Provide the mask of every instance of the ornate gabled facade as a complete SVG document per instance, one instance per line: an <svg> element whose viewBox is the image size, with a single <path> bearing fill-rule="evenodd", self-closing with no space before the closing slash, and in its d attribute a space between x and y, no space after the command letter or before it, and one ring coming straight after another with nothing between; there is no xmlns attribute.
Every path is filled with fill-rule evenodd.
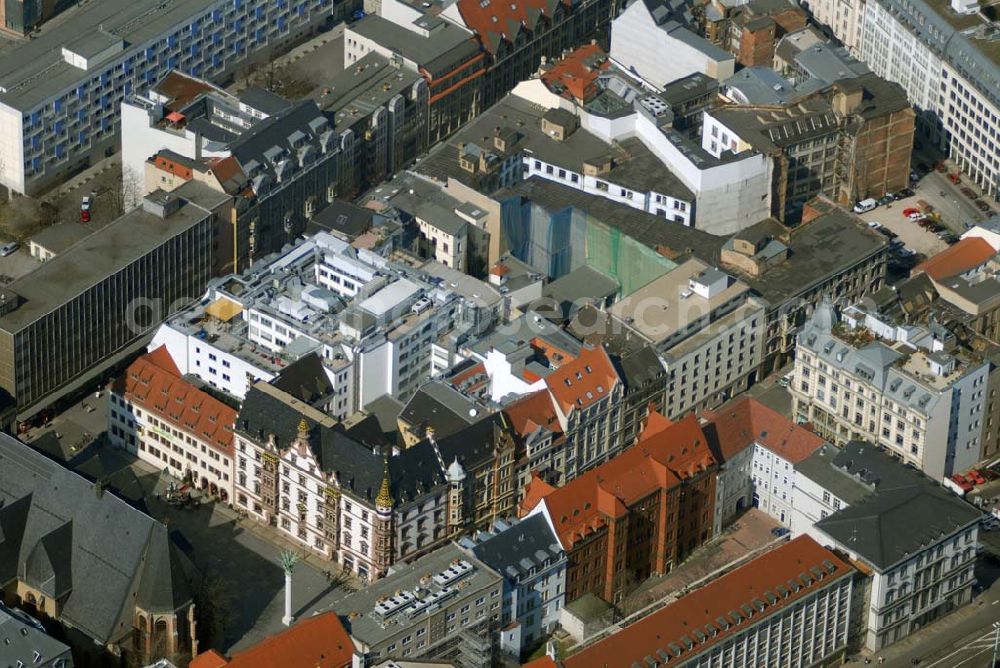
<svg viewBox="0 0 1000 668"><path fill-rule="evenodd" d="M334 419L266 383L258 383L248 393L235 427L235 496L237 506L259 521L277 528L309 549L369 581L382 577L393 563L423 554L474 527L487 527L494 519L514 514L517 493L514 477L515 444L504 415L492 415L439 442L432 433L415 445L395 454L354 441Z"/></svg>

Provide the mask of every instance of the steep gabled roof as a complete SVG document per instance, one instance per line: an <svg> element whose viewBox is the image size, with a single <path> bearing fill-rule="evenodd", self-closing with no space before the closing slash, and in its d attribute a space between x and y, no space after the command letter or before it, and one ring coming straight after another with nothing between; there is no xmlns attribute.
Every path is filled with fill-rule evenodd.
<svg viewBox="0 0 1000 668"><path fill-rule="evenodd" d="M233 455L233 427L236 416L236 410L184 380L164 345L139 358L128 367L123 375L116 383L115 390L131 402L192 433L229 457Z"/></svg>
<svg viewBox="0 0 1000 668"><path fill-rule="evenodd" d="M826 442L822 438L750 397L740 397L712 412L709 421L705 426L705 432L717 454L727 461L746 448L758 443L795 465L805 459Z"/></svg>
<svg viewBox="0 0 1000 668"><path fill-rule="evenodd" d="M551 396L547 390L538 391L521 397L503 409L506 414L515 433L523 439L533 434L539 429L545 429L554 434L562 434L562 429Z"/></svg>
<svg viewBox="0 0 1000 668"><path fill-rule="evenodd" d="M288 629L268 637L255 645L234 655L228 659L214 650L200 654L191 661L190 668L316 668L345 668L351 666L354 647L350 637L335 612L326 612L297 622Z"/></svg>
<svg viewBox="0 0 1000 668"><path fill-rule="evenodd" d="M989 242L979 237L967 237L916 266L913 271L913 275L923 272L936 280L942 280L956 276L976 268L983 264L997 253Z"/></svg>
<svg viewBox="0 0 1000 668"><path fill-rule="evenodd" d="M143 580L156 577L152 570L167 564L172 557L169 551L176 549L169 540L166 527L113 495L6 434L0 436L0 552L0 578L23 577L55 595L63 596L59 619L102 645L114 642L130 633ZM177 591L165 592L178 608L190 603L190 583L176 580L168 584ZM12 561L16 570L9 572Z"/></svg>
<svg viewBox="0 0 1000 668"><path fill-rule="evenodd" d="M540 15L552 18L556 4L561 0L458 0L457 7L466 27L475 32L489 52L496 53L501 38L512 42L518 29L534 30Z"/></svg>
<svg viewBox="0 0 1000 668"><path fill-rule="evenodd" d="M554 371L546 378L546 385L558 403L564 415L568 415L572 410L585 408L607 396L619 379L617 371L606 351L602 347L582 348L576 359L565 364Z"/></svg>
<svg viewBox="0 0 1000 668"><path fill-rule="evenodd" d="M521 511L529 511L543 501L563 548L569 550L577 540L603 527L606 521L604 516L619 517L627 512L628 507L659 489L670 489L680 484L685 479L715 464L696 417L691 415L666 427L659 419L653 419L654 431L648 434L644 432L636 445L596 468L589 471L558 489L548 487L539 479L532 478Z"/></svg>

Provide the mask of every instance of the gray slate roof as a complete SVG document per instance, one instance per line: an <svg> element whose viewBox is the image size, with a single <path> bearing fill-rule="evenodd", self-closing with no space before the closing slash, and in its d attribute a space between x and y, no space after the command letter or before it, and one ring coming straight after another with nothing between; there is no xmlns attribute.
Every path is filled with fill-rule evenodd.
<svg viewBox="0 0 1000 668"><path fill-rule="evenodd" d="M135 606L151 611L171 612L191 601L190 565L169 540L166 527L108 492L98 492L90 482L5 434L0 436L0 585L20 578L52 596L67 595L60 619L102 644L116 641L131 632Z"/></svg>
<svg viewBox="0 0 1000 668"><path fill-rule="evenodd" d="M493 535L485 534L481 535L481 541L472 548L472 552L478 559L506 576L515 580L528 573L529 568L539 569L546 560L559 559L564 556L564 552L544 516L537 513Z"/></svg>
<svg viewBox="0 0 1000 668"><path fill-rule="evenodd" d="M979 520L981 512L918 471L897 461L871 444L855 441L847 444L832 460L829 474L823 474L827 481L838 475L854 482L859 494L866 488L869 492L847 507L820 521L815 526L877 569L884 570Z"/></svg>
<svg viewBox="0 0 1000 668"><path fill-rule="evenodd" d="M0 606L0 666L13 667L20 663L27 667L38 664L33 658L36 651L40 656L39 662L49 662L57 658L70 659L70 650L68 646L46 634L40 627L39 623L18 610L10 610Z"/></svg>

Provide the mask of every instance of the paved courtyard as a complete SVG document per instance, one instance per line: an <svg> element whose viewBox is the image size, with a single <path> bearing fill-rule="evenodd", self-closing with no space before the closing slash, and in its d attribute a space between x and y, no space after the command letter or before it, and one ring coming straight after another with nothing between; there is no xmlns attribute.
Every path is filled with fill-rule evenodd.
<svg viewBox="0 0 1000 668"><path fill-rule="evenodd" d="M673 593L678 593L692 586L698 586L735 568L751 555L758 555L786 541L788 537L776 538L771 531L780 526L778 522L757 508L751 508L714 540L696 550L689 558L666 575L650 578L628 597L622 606L626 615Z"/></svg>

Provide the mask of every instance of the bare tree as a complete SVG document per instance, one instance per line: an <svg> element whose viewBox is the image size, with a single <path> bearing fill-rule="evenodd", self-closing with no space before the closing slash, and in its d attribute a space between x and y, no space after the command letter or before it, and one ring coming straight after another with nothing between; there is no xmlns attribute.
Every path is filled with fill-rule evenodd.
<svg viewBox="0 0 1000 668"><path fill-rule="evenodd" d="M115 217L119 216L138 205L144 193L143 175L139 173L133 168L123 165L121 177L115 180L109 187L107 191L112 212Z"/></svg>

